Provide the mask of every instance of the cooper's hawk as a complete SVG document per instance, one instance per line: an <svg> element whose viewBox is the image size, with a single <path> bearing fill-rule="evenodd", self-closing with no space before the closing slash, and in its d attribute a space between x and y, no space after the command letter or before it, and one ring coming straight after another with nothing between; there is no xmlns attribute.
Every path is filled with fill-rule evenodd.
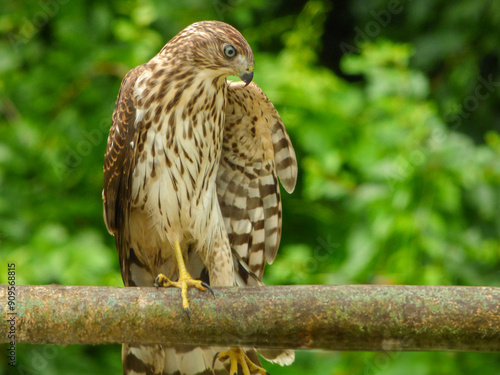
<svg viewBox="0 0 500 375"><path fill-rule="evenodd" d="M253 77L254 59L251 49L241 34L231 26L221 22L208 21L193 24L179 33L149 62L130 71L123 80L113 116L105 158L104 173L104 217L109 232L114 235L119 256L122 276L125 286L176 286L181 288L183 305L189 315L187 287L191 285L203 290L208 286L260 285L265 263L273 263L278 247L281 233L281 206L278 176L287 192L292 192L296 183L297 165L293 147L277 111L257 85L250 83ZM252 363L259 365L254 349L184 347L166 348L159 345L135 345L123 344L124 374L224 374L230 365L241 369L248 365L251 372L266 373ZM268 351L259 351L264 357L281 364L290 364L295 356L292 351ZM244 82L228 83L226 79L230 75L239 76ZM216 362L212 361L216 353L222 351Z"/></svg>

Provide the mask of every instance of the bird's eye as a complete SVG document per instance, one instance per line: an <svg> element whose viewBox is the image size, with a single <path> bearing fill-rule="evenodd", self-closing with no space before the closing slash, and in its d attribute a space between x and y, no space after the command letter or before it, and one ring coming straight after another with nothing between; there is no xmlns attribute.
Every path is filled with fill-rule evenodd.
<svg viewBox="0 0 500 375"><path fill-rule="evenodd" d="M224 50L223 50L226 57L231 58L235 57L237 52L235 47L231 45L226 45L225 47L224 45Z"/></svg>

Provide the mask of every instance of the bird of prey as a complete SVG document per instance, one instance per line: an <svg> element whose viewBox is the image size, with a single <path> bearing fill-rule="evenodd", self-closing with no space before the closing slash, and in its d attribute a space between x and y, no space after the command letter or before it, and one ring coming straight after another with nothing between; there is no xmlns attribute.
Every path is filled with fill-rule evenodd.
<svg viewBox="0 0 500 375"><path fill-rule="evenodd" d="M254 57L251 48L240 32L228 24L215 21L202 21L188 26L167 43L150 61L131 70L123 79L115 107L105 156L103 201L104 217L108 231L114 236L125 286L171 286L180 288L183 306L189 318L188 286L203 290L211 286L237 286L260 285L266 261L272 263L277 252L281 234L281 202L278 178L287 192L294 191L297 173L296 157L291 142L277 111L259 87L253 83ZM219 348L123 344L122 354L124 374L228 374L264 374L254 348ZM258 350L263 357L283 365L293 363L294 353L288 350ZM239 76L242 81L228 83L227 76Z"/></svg>

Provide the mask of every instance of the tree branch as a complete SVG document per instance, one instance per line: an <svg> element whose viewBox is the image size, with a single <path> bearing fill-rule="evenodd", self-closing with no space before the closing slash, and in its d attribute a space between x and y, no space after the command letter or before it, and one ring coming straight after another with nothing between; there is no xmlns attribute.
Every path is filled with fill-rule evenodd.
<svg viewBox="0 0 500 375"><path fill-rule="evenodd" d="M500 351L500 288L486 287L388 286L366 285L338 286L281 286L253 288L215 288L216 299L206 292L190 289L191 322L186 316L181 305L180 291L176 289L57 286L16 286L15 310L8 310L7 286L0 284L0 342L9 342L8 335L12 330L8 319L15 316L15 339L16 343L96 344L130 342L143 343L214 345L220 346L237 345L261 347L294 348L337 350L427 350ZM14 311L18 315L6 315Z"/></svg>

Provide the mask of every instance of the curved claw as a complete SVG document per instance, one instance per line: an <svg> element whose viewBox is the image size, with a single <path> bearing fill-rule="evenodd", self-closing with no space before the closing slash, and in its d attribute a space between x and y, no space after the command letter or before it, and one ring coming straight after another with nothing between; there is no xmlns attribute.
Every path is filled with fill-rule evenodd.
<svg viewBox="0 0 500 375"><path fill-rule="evenodd" d="M153 284L157 289L161 286L162 287L167 287L173 284L172 283L166 276L161 273L155 278L154 284Z"/></svg>
<svg viewBox="0 0 500 375"><path fill-rule="evenodd" d="M256 364L249 358L241 347L230 347L229 350L217 353L214 359L214 365L215 363L215 358L223 362L229 359L230 363L229 362L230 367L229 371L231 375L238 375L238 367L240 367L243 375L249 375L252 373L257 373L261 375L270 375L265 369L261 367Z"/></svg>
<svg viewBox="0 0 500 375"><path fill-rule="evenodd" d="M218 356L220 352L216 352L213 358L212 365L212 369L214 369L216 360L218 359Z"/></svg>
<svg viewBox="0 0 500 375"><path fill-rule="evenodd" d="M209 289L215 299L214 292L210 286L206 283L199 280L192 279L190 275L186 272L182 273L177 281L172 281L161 273L155 278L154 285L156 288L163 287L176 287L181 289L181 294L183 305L184 310L189 320L191 320L190 315L188 293L188 287L194 287L203 291Z"/></svg>
<svg viewBox="0 0 500 375"><path fill-rule="evenodd" d="M203 282L201 282L201 285L210 291L214 298L215 298L215 294L213 290L207 283Z"/></svg>

